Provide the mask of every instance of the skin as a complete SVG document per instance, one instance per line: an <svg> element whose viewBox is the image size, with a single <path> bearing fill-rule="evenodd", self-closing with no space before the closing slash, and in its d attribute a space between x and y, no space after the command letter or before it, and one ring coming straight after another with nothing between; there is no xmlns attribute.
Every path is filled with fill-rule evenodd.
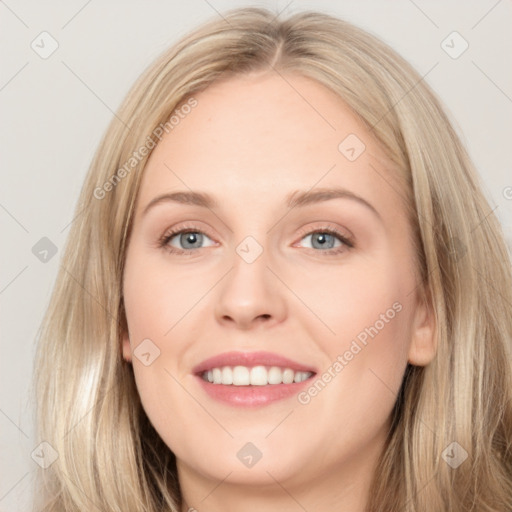
<svg viewBox="0 0 512 512"><path fill-rule="evenodd" d="M157 146L148 161L139 193L132 232L127 253L123 289L129 331L123 338L123 357L132 364L142 404L153 425L176 457L184 501L182 508L208 512L327 510L364 511L372 475L389 429L391 413L407 363L426 366L435 355L434 328L431 311L420 299L411 230L398 190L400 185L382 149L338 96L316 82L300 76L259 73L218 81L196 96L198 104ZM271 351L318 368L321 375L367 326L371 326L396 302L402 308L306 406L294 397L257 408L234 407L214 400L204 392L190 370L208 357L227 351ZM285 202L290 193L341 186L371 204L377 213L354 199L338 198L289 209ZM173 227L191 228L205 235L201 246L178 255L157 243ZM143 215L144 208L158 195L179 190L207 192L219 202L217 209L162 201ZM334 227L354 242L352 249L333 238L338 254L328 254L310 235L327 227ZM367 148L351 163L337 147L350 134L356 134ZM254 262L248 263L235 252L238 245L250 234L264 250ZM161 353L148 367L132 354L135 348L148 337ZM249 469L235 455L249 441L261 451L263 457ZM170 243L176 249L187 247L178 234Z"/></svg>

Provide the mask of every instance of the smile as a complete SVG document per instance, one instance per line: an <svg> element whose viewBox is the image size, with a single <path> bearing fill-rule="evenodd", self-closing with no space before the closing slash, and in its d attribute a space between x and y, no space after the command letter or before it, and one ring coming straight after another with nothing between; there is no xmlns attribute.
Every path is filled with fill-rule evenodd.
<svg viewBox="0 0 512 512"><path fill-rule="evenodd" d="M305 381L313 375L313 372L305 371L295 371L290 368L284 368L276 366L267 367L259 365L251 367L245 366L232 366L217 367L203 372L201 376L205 381L216 384L235 386L260 386L299 383Z"/></svg>
<svg viewBox="0 0 512 512"><path fill-rule="evenodd" d="M209 398L236 407L251 407L268 405L275 402L292 398L304 388L308 382L317 372L315 367L291 359L280 354L259 351L255 352L241 352L237 351L218 354L201 362L192 369L200 387Z"/></svg>

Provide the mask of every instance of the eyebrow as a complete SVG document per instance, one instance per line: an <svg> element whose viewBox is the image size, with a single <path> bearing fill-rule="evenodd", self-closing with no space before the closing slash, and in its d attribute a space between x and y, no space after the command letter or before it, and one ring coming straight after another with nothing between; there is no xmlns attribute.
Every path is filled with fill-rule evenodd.
<svg viewBox="0 0 512 512"><path fill-rule="evenodd" d="M291 209L298 207L303 207L309 205L334 199L349 199L357 202L367 208L380 219L382 220L381 216L374 206L365 199L346 189L340 188L320 188L313 191L296 191L287 196L286 205ZM143 210L142 215L146 215L149 210L159 204L171 202L186 205L203 207L212 210L218 208L219 203L210 195L204 192L188 191L178 191L160 195L151 200Z"/></svg>

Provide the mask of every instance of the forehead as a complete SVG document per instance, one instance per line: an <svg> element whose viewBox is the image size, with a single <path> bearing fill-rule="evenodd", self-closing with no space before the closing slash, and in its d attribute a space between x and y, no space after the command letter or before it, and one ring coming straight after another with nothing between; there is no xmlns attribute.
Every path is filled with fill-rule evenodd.
<svg viewBox="0 0 512 512"><path fill-rule="evenodd" d="M244 202L251 197L265 197L267 201L281 201L292 190L342 186L373 201L381 202L387 198L389 205L397 203L397 188L388 184L393 178L389 162L377 142L341 98L324 86L308 78L296 75L270 74L239 76L215 83L195 96L196 106L180 113L179 121L155 148L146 166L139 196L140 209L157 194L185 188L204 191L221 199Z"/></svg>

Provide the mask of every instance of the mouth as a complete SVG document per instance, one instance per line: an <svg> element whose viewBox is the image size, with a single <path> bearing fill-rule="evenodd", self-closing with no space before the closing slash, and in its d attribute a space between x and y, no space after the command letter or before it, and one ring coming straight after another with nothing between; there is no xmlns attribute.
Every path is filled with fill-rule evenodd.
<svg viewBox="0 0 512 512"><path fill-rule="evenodd" d="M250 353L236 352L229 352L207 359L194 368L193 372L203 389L211 398L236 406L246 406L265 405L275 401L291 397L300 391L317 373L315 369L282 356L267 352L254 352Z"/></svg>
<svg viewBox="0 0 512 512"><path fill-rule="evenodd" d="M261 386L300 383L312 377L315 372L305 371L296 371L291 368L274 366L264 366L260 365L251 367L238 365L234 366L215 367L200 374L201 378L209 383L233 386Z"/></svg>

